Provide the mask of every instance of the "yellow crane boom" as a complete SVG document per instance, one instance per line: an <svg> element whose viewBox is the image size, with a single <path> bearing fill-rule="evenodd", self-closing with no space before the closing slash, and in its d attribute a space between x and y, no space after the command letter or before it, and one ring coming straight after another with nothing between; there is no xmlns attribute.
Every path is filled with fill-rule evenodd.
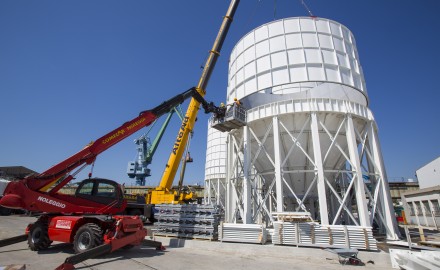
<svg viewBox="0 0 440 270"><path fill-rule="evenodd" d="M178 192L172 190L172 185L189 137L190 132L193 130L194 125L200 105L200 104L196 99L192 98L189 105L184 118L171 152L159 185L156 189L150 192L148 200L153 204L168 203L180 203L192 199L192 194L176 193ZM196 89L199 94L203 97L205 96L207 86L221 49L234 15L239 3L239 0L232 0L226 14L223 19L222 23L215 41L206 62Z"/></svg>

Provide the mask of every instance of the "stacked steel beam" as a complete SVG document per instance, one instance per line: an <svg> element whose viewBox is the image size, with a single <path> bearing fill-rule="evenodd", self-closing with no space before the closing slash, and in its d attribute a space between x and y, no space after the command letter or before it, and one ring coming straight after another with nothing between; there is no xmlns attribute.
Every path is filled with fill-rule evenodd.
<svg viewBox="0 0 440 270"><path fill-rule="evenodd" d="M154 225L154 234L160 236L171 236L185 238L192 238L212 240L218 240L218 226L220 223L221 215L221 211L218 207L210 205L187 204L181 205L163 204L155 206L155 219L157 220Z"/></svg>
<svg viewBox="0 0 440 270"><path fill-rule="evenodd" d="M242 224L222 223L219 230L220 240L230 242L252 243L256 243L263 244L267 241L267 232L266 228L262 225L256 224Z"/></svg>
<svg viewBox="0 0 440 270"><path fill-rule="evenodd" d="M286 222L278 221L274 223L274 232L272 238L273 244L285 245L308 246L331 247L344 247L368 250L377 250L377 245L376 241L373 237L371 228L367 227L351 226L339 225L323 226L317 223L311 222Z"/></svg>

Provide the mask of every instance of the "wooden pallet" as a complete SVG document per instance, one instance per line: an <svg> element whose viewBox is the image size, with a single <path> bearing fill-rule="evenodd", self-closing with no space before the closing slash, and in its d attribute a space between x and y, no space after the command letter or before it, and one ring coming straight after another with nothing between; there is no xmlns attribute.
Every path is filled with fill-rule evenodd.
<svg viewBox="0 0 440 270"><path fill-rule="evenodd" d="M153 237L158 236L158 237L175 238L182 239L195 240L212 241L216 241L219 239L212 238L208 238L197 236L186 236L176 235L161 233L155 233L154 232Z"/></svg>
<svg viewBox="0 0 440 270"><path fill-rule="evenodd" d="M432 247L436 248L440 248L440 242L434 241L419 241L418 244L420 245Z"/></svg>

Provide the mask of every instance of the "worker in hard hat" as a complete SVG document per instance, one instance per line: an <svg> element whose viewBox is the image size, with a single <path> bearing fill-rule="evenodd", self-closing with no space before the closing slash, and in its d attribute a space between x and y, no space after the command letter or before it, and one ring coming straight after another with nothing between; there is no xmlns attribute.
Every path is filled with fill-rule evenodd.
<svg viewBox="0 0 440 270"><path fill-rule="evenodd" d="M241 105L240 101L236 98L234 98L234 101L237 106L240 106Z"/></svg>

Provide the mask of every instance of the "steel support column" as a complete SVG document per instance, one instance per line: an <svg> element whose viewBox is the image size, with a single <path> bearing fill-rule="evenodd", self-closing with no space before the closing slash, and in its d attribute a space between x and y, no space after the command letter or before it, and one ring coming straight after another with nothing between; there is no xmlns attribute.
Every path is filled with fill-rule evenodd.
<svg viewBox="0 0 440 270"><path fill-rule="evenodd" d="M329 225L328 210L326 192L326 187L324 175L324 171L322 158L321 153L320 139L318 127L318 120L316 112L312 112L311 115L311 130L313 145L314 156L314 160L315 168L317 176L317 189L319 201L319 207L321 223L323 225Z"/></svg>
<svg viewBox="0 0 440 270"><path fill-rule="evenodd" d="M397 222L396 220L390 193L387 178L379 141L377 131L375 128L375 122L371 121L368 126L368 139L371 153L373 157L375 164L374 168L377 170L375 174L379 175L382 181L380 181L381 197L381 204L386 224L384 224L386 227L387 239L392 240L399 240L399 233L397 229ZM376 200L380 200L377 197Z"/></svg>
<svg viewBox="0 0 440 270"><path fill-rule="evenodd" d="M350 161L352 168L353 177L352 181L355 181L356 200L359 220L360 225L366 227L370 227L368 209L365 194L364 182L363 181L361 166L358 149L357 146L355 129L352 117L351 115L347 115L346 130L347 144L349 152L350 157Z"/></svg>
<svg viewBox="0 0 440 270"><path fill-rule="evenodd" d="M243 126L243 155L244 153L243 160L243 208L244 212L243 223L248 224L253 223L252 219L251 198L251 185L250 181L251 181L250 177L251 163L251 144L249 130L248 126Z"/></svg>
<svg viewBox="0 0 440 270"><path fill-rule="evenodd" d="M280 143L279 124L278 120L279 121L277 116L273 116L273 128L274 152L275 173L276 189L276 198L277 204L276 211L279 212L283 212L284 210L283 205L284 201L283 194L283 182L281 168Z"/></svg>
<svg viewBox="0 0 440 270"><path fill-rule="evenodd" d="M221 205L220 199L221 197L220 183L221 179L217 179L217 194L218 192L216 199L216 203L217 205ZM226 195L225 193L224 195Z"/></svg>
<svg viewBox="0 0 440 270"><path fill-rule="evenodd" d="M212 203L211 198L212 194L211 196L211 192L212 186L211 188L212 180L212 179L205 181L205 190L204 197L205 203L210 204Z"/></svg>
<svg viewBox="0 0 440 270"><path fill-rule="evenodd" d="M232 141L233 140L232 135L229 134L227 137L227 143L226 141L227 151L227 156L226 161L227 159L226 176L226 193L225 216L225 222L233 222L233 216L235 212L234 210L235 210L236 199L234 195L233 184L234 186L232 178L234 173L232 172L234 157L234 145Z"/></svg>

